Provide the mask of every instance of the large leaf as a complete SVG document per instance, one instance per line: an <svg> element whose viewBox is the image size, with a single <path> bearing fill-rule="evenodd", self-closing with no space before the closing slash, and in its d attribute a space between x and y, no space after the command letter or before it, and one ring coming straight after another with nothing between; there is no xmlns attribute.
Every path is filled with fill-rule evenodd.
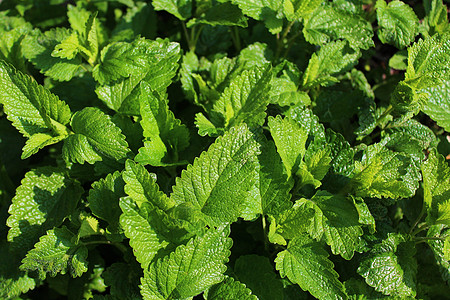
<svg viewBox="0 0 450 300"><path fill-rule="evenodd" d="M402 49L411 43L414 39L418 32L419 20L411 7L403 2L398 0L392 1L388 4L383 0L378 0L376 4L378 24L379 25L378 36L382 42L394 45L398 48Z"/></svg>
<svg viewBox="0 0 450 300"><path fill-rule="evenodd" d="M423 90L425 92L429 95L428 100L423 107L422 111L431 117L438 125L442 127L448 132L450 132L450 80L445 80L442 84Z"/></svg>
<svg viewBox="0 0 450 300"><path fill-rule="evenodd" d="M328 253L323 249L321 244L314 241L304 234L289 242L287 249L279 253L275 260L276 268L280 273L281 277L288 277L290 281L299 285L303 290L308 291L315 297L321 299L347 299L343 285L338 279L338 273L333 269L334 265L328 258Z"/></svg>
<svg viewBox="0 0 450 300"><path fill-rule="evenodd" d="M387 239L375 246L368 256L363 259L357 272L366 279L366 283L385 295L400 296L400 297L415 296L416 292L415 280L417 269L417 263L414 257L415 251L414 243L405 241L403 236L395 234L390 234Z"/></svg>
<svg viewBox="0 0 450 300"><path fill-rule="evenodd" d="M105 158L117 160L124 160L129 152L128 145L120 129L111 120L109 116L105 114L97 108L88 107L74 114L71 122L71 126L74 133L65 140L63 148L63 156L66 161L81 163L87 162L92 164L97 161L101 161Z"/></svg>
<svg viewBox="0 0 450 300"><path fill-rule="evenodd" d="M231 277L227 277L220 283L214 285L210 288L208 290L205 294L204 298L207 300L232 300L236 299L245 300L258 300L258 296L252 295L252 291L239 281L235 280Z"/></svg>
<svg viewBox="0 0 450 300"><path fill-rule="evenodd" d="M195 212L203 214L209 224L221 224L235 221L241 214L251 197L249 193L255 182L253 175L257 166L257 155L259 151L259 147L253 133L243 124L232 128L221 137L195 160L193 165L189 165L187 169L183 171L181 177L177 179L171 197L177 203L190 208Z"/></svg>
<svg viewBox="0 0 450 300"><path fill-rule="evenodd" d="M282 17L280 13L283 7L283 0L257 0L253 1L237 0L232 0L231 3L238 5L244 14L256 20L263 21L268 30L273 34L278 33L282 30L283 22Z"/></svg>
<svg viewBox="0 0 450 300"><path fill-rule="evenodd" d="M232 241L228 236L230 231L228 227L221 227L217 229L213 228L207 231L204 236L192 239L185 245L178 246L170 255L151 264L148 271L144 271L144 276L141 280L141 293L144 299L167 299L169 298L182 299L195 296L215 284L221 282L224 278L223 272L226 270L225 264L228 260Z"/></svg>
<svg viewBox="0 0 450 300"><path fill-rule="evenodd" d="M17 189L16 194L9 209L10 216L7 221L7 224L10 228L8 235L8 241L12 242L12 247L21 251L25 251L36 242L38 238L48 230L60 225L66 217L70 215L77 205L83 191L79 184L71 179L63 172L54 168L41 168L27 173L21 184Z"/></svg>

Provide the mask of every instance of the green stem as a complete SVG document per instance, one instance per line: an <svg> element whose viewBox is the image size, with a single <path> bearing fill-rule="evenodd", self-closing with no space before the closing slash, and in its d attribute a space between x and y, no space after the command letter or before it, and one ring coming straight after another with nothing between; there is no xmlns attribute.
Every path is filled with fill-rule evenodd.
<svg viewBox="0 0 450 300"><path fill-rule="evenodd" d="M193 51L193 46L191 44L191 38L188 31L187 30L185 22L182 21L181 23L182 25L183 31L185 35L186 40L188 45L189 50Z"/></svg>
<svg viewBox="0 0 450 300"><path fill-rule="evenodd" d="M120 243L110 242L112 241L106 240L95 240L97 241L82 242L82 244L86 246L91 245L96 245L103 244L110 245L114 246L124 254L128 252L128 250L126 246Z"/></svg>
<svg viewBox="0 0 450 300"><path fill-rule="evenodd" d="M414 235L413 233L416 226L417 226L424 215L426 210L425 207L426 206L423 206L421 211L416 219L409 232L409 234L413 234ZM422 222L421 226L423 224ZM420 225L419 228L421 227Z"/></svg>
<svg viewBox="0 0 450 300"><path fill-rule="evenodd" d="M237 52L240 52L241 50L241 44L238 30L236 26L234 26L229 28L230 30L230 34L234 45Z"/></svg>
<svg viewBox="0 0 450 300"><path fill-rule="evenodd" d="M291 21L285 29L281 35L277 34L277 47L275 56L275 60L276 62L279 58L281 53L281 50L285 47L286 43L284 41L289 33L295 21Z"/></svg>
<svg viewBox="0 0 450 300"><path fill-rule="evenodd" d="M415 230L410 233L412 236L416 236L419 233L423 231L428 229L429 227L429 225L425 222L422 223L418 225L416 230Z"/></svg>
<svg viewBox="0 0 450 300"><path fill-rule="evenodd" d="M445 238L439 237L417 237L416 239L415 237L415 242L418 243L426 242L427 241L432 240L445 241Z"/></svg>
<svg viewBox="0 0 450 300"><path fill-rule="evenodd" d="M264 247L267 252L269 251L269 247L268 234L267 226L265 216L263 215L261 216L262 224L264 239Z"/></svg>
<svg viewBox="0 0 450 300"><path fill-rule="evenodd" d="M379 126L379 124L383 121L385 117L389 115L393 110L393 106L391 105L389 105L383 113L377 120L375 126L375 127Z"/></svg>

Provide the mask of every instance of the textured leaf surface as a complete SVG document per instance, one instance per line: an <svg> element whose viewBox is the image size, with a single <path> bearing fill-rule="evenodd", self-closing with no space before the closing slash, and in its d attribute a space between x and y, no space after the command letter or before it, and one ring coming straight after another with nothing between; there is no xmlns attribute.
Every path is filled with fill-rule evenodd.
<svg viewBox="0 0 450 300"><path fill-rule="evenodd" d="M140 276L139 271L140 273L139 267L134 264L123 263L119 262L120 263L115 263L108 267L102 275L104 278L105 284L110 287L110 292L111 296L114 296L119 299L140 299L141 297L139 288L136 283L139 282Z"/></svg>
<svg viewBox="0 0 450 300"><path fill-rule="evenodd" d="M348 260L352 258L359 244L359 238L363 233L359 220L359 215L352 201L341 195L333 195L327 192L319 191L310 200L302 199L298 201L299 205L303 201L305 206L314 210L314 215L308 231L312 237L319 241L323 238L331 248L333 254L339 254L344 258Z"/></svg>
<svg viewBox="0 0 450 300"><path fill-rule="evenodd" d="M253 1L237 0L232 0L231 3L238 5L244 14L256 20L263 21L268 30L273 34L280 32L282 28L283 24L282 18L278 12L282 10L283 4L283 0L257 0Z"/></svg>
<svg viewBox="0 0 450 300"><path fill-rule="evenodd" d="M242 122L245 122L251 126L257 125L261 125L265 116L265 111L270 100L268 96L270 86L269 84L272 74L270 67L264 69L254 68L250 70L245 70L238 76L233 79L228 87L224 91L219 99L214 105L213 112L220 115L220 118L216 117L211 121L218 127L222 127L229 128Z"/></svg>
<svg viewBox="0 0 450 300"><path fill-rule="evenodd" d="M174 43L167 40L158 39L154 41L140 39L136 41L132 45L135 49L136 55L141 59L146 61L138 66L138 70L130 69L126 71L130 73L129 77L101 86L97 87L96 92L101 100L103 100L107 106L114 110L134 115L139 115L139 106L140 82L143 81L149 83L152 89L160 94L164 94L168 86L170 85L178 67L178 61L181 57L179 43Z"/></svg>
<svg viewBox="0 0 450 300"><path fill-rule="evenodd" d="M304 89L308 89L318 85L326 86L339 80L333 76L341 72L348 70L356 64L360 55L359 51L355 51L349 47L347 42L343 41L335 41L323 45L318 52L314 53L309 61L308 66L303 75L303 82L302 84Z"/></svg>
<svg viewBox="0 0 450 300"><path fill-rule="evenodd" d="M308 132L297 122L288 118L282 118L278 116L275 118L269 116L268 125L279 154L282 160L287 172L290 178L292 173L297 171L300 164L306 151L305 146L308 135Z"/></svg>
<svg viewBox="0 0 450 300"><path fill-rule="evenodd" d="M190 17L191 17L192 1L193 0L153 0L152 5L154 6L155 10L164 10L170 13L175 16L179 19L181 20L185 20Z"/></svg>
<svg viewBox="0 0 450 300"><path fill-rule="evenodd" d="M442 84L437 86L426 89L424 91L429 94L428 100L422 109L423 113L424 112L432 118L438 125L442 127L448 132L450 132L450 81L446 80Z"/></svg>
<svg viewBox="0 0 450 300"><path fill-rule="evenodd" d="M171 197L177 204L187 203L192 206L194 210L203 213L208 223L217 224L232 222L236 220L243 210L248 199L250 190L255 182L253 175L257 166L257 155L260 148L246 125L242 124L241 126L232 128L215 142L207 151L202 153L187 169L182 172L181 178L177 178Z"/></svg>
<svg viewBox="0 0 450 300"><path fill-rule="evenodd" d="M189 144L189 132L186 126L182 125L180 120L176 119L173 113L169 110L167 98L153 91L148 83L142 81L141 86L140 98L141 125L143 129L144 141L144 147L140 148L135 160L141 163L156 166L160 166L166 163L177 162L178 153L184 150Z"/></svg>
<svg viewBox="0 0 450 300"><path fill-rule="evenodd" d="M367 49L373 45L372 37L373 33L370 23L357 14L352 14L344 10L327 3L317 8L312 14L309 19L305 21L303 32L306 40L311 43L317 45L321 45L330 41L341 39L347 40L352 48L358 48Z"/></svg>
<svg viewBox="0 0 450 300"><path fill-rule="evenodd" d="M450 168L446 162L444 157L434 149L429 154L427 161L422 166L424 197L424 201L428 210L427 222L431 224L443 224L450 225Z"/></svg>
<svg viewBox="0 0 450 300"><path fill-rule="evenodd" d="M85 162L92 163L103 160L103 158L108 158L118 160L124 160L129 151L127 143L119 128L111 121L110 117L96 108L88 107L74 114L71 123L72 129L75 134L69 136L65 141L63 149L63 156L66 161L76 162L81 164Z"/></svg>
<svg viewBox="0 0 450 300"><path fill-rule="evenodd" d="M252 295L252 291L245 286L245 284L235 280L231 277L227 277L220 283L214 285L204 294L207 294L203 297L207 300L232 300L236 299L247 300L258 300L258 296Z"/></svg>
<svg viewBox="0 0 450 300"><path fill-rule="evenodd" d="M223 273L226 269L225 263L228 261L232 241L228 236L230 231L228 227L220 227L217 230L213 228L207 231L204 236L192 239L185 245L178 246L170 255L151 264L148 271L144 271L144 276L141 280L141 293L144 299L167 299L169 298L182 299L194 296L200 293L213 285L222 281L224 277Z"/></svg>
<svg viewBox="0 0 450 300"><path fill-rule="evenodd" d="M23 43L23 52L26 58L32 62L42 73L56 80L63 81L67 81L73 78L78 70L80 69L81 61L80 55L69 60L69 59L51 56L55 47L66 39L70 37L70 30L63 28L56 28L42 33L38 30L36 30L31 34L26 37Z"/></svg>
<svg viewBox="0 0 450 300"><path fill-rule="evenodd" d="M40 279L45 279L47 273L54 278L58 273L63 274L70 273L74 277L79 277L88 270L87 265L88 263L86 259L88 253L87 248L83 245L78 245L73 242L74 235L67 229L64 227L47 231L47 234L41 237L39 241L32 250L31 249L22 261L21 270L32 271L38 271Z"/></svg>
<svg viewBox="0 0 450 300"><path fill-rule="evenodd" d="M120 206L123 212L120 218L120 222L125 234L130 240L130 245L132 248L138 262L140 262L143 269L146 270L153 259L160 249L164 248L169 244L157 231L152 225L152 218L151 207L143 207L141 210L131 198L122 198L120 201Z"/></svg>
<svg viewBox="0 0 450 300"><path fill-rule="evenodd" d="M349 184L353 189L357 196L383 197L390 197L395 199L400 198L407 198L412 196L417 188L420 177L417 166L413 162L411 157L405 154L389 150L381 143L369 146L365 152L361 161L356 161L352 180Z"/></svg>
<svg viewBox="0 0 450 300"><path fill-rule="evenodd" d="M371 252L368 257L364 258L360 265L358 272L366 279L366 283L385 295L400 296L404 297L411 296L415 296L416 292L416 288L414 279L417 271L417 264L414 257L415 251L414 244L405 241L403 236L392 234L385 240L375 248Z"/></svg>
<svg viewBox="0 0 450 300"><path fill-rule="evenodd" d="M280 273L281 277L288 277L290 281L299 285L303 290L308 291L316 298L325 299L346 299L347 297L344 291L344 286L338 279L338 273L333 269L334 265L328 258L328 253L322 247L322 245L314 241L304 234L290 241L286 250L280 252L275 260L276 268Z"/></svg>
<svg viewBox="0 0 450 300"><path fill-rule="evenodd" d="M124 188L125 184L120 173L116 171L115 173L109 174L105 178L93 183L88 196L89 207L94 215L108 222L112 232L118 230L120 213L119 202L119 198L125 195Z"/></svg>
<svg viewBox="0 0 450 300"><path fill-rule="evenodd" d="M450 80L450 33L441 35L437 34L424 40L420 40L408 49L408 64L405 76L405 81L410 85L417 88L425 88L434 86L439 84L444 80Z"/></svg>
<svg viewBox="0 0 450 300"><path fill-rule="evenodd" d="M378 0L376 4L378 24L379 25L378 36L382 42L394 45L398 48L402 49L411 43L414 39L418 32L418 27L419 21L412 8L403 2L398 0L392 1L388 4L383 0Z"/></svg>
<svg viewBox="0 0 450 300"><path fill-rule="evenodd" d="M293 21L297 19L307 19L315 10L322 2L319 0L285 0L284 3L284 13L286 17L289 21Z"/></svg>
<svg viewBox="0 0 450 300"><path fill-rule="evenodd" d="M41 168L27 173L21 184L17 189L16 194L9 209L10 216L6 224L10 227L8 234L8 241L12 242L12 247L21 251L29 249L45 231L61 224L64 219L75 209L83 191L77 182L72 181L65 173L53 168Z"/></svg>
<svg viewBox="0 0 450 300"><path fill-rule="evenodd" d="M4 62L0 62L0 99L8 118L12 123L24 136L29 137L37 133L50 134L55 137L67 135L65 125L70 121L71 113L69 107L55 95L45 88L34 81L28 76L23 74ZM31 141L26 149L25 154L29 155L42 145L42 140L38 136ZM37 139L41 141L40 143L36 143ZM47 144L49 139L46 139Z"/></svg>

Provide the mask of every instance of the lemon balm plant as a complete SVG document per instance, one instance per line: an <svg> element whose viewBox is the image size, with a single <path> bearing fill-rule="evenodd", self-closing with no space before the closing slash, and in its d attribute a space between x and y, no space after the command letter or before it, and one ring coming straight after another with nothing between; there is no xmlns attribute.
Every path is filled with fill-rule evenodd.
<svg viewBox="0 0 450 300"><path fill-rule="evenodd" d="M0 299L233 299L362 299L399 298L442 299L449 296L450 268L450 32L446 5L440 0L415 1L353 0L286 0L246 1L242 0L62 1L0 0L0 234Z"/></svg>

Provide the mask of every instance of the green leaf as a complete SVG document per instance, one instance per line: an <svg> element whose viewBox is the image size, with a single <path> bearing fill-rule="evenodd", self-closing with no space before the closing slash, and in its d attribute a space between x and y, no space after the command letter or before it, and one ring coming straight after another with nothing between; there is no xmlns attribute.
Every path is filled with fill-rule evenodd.
<svg viewBox="0 0 450 300"><path fill-rule="evenodd" d="M271 0L267 1L259 0L254 1L238 0L231 0L232 3L238 5L244 14L256 20L263 21L268 30L273 34L281 32L283 24L283 21L281 12L283 8L283 0Z"/></svg>
<svg viewBox="0 0 450 300"><path fill-rule="evenodd" d="M449 98L450 94L450 80L445 80L442 84L422 90L429 95L428 100L423 107L422 111L431 117L438 125L442 127L448 132L450 132L450 102Z"/></svg>
<svg viewBox="0 0 450 300"><path fill-rule="evenodd" d="M77 244L73 242L75 237L67 228L63 227L47 231L47 234L41 237L39 241L32 250L31 249L22 261L20 269L26 271L37 271L41 280L45 279L48 272L53 277L59 273L62 274L70 273L74 277L79 277L88 270L87 265L88 263L86 259L88 254L87 248L82 244Z"/></svg>
<svg viewBox="0 0 450 300"><path fill-rule="evenodd" d="M319 5L320 7L321 1L319 0L285 0L283 6L284 4L284 14L288 21L294 21L298 19L302 19L303 20L308 19L311 14L316 10Z"/></svg>
<svg viewBox="0 0 450 300"><path fill-rule="evenodd" d="M171 197L177 204L183 204L191 206L193 212L202 213L208 224L219 224L233 222L240 216L246 205L251 199L250 191L255 182L253 175L257 167L257 156L259 152L259 146L252 132L250 132L246 125L243 124L237 127L233 127L221 137L217 138L207 151L202 153L200 157L196 158L193 165L189 165L182 173L181 177L177 179Z"/></svg>
<svg viewBox="0 0 450 300"><path fill-rule="evenodd" d="M25 38L23 42L23 52L26 58L32 62L35 67L41 71L45 75L59 81L70 81L80 69L81 63L81 57L77 56L72 59L61 58L52 56L52 53L56 46L63 42L65 40L70 37L71 33L68 29L62 28L56 28L42 33L37 29Z"/></svg>
<svg viewBox="0 0 450 300"><path fill-rule="evenodd" d="M23 150L22 158L27 158L45 146L56 143L65 138L68 134L68 130L65 125L69 122L71 115L69 107L55 95L48 90L34 81L28 76L16 70L7 64L0 62L0 101L8 118L12 123L25 137L29 138Z"/></svg>
<svg viewBox="0 0 450 300"><path fill-rule="evenodd" d="M445 34L441 35L437 34L425 39L421 39L409 48L408 49L408 65L405 76L405 82L414 89L421 89L429 87L432 87L441 83L445 80L450 80L450 34Z"/></svg>
<svg viewBox="0 0 450 300"><path fill-rule="evenodd" d="M204 299L209 300L233 300L237 299L244 300L258 300L258 296L252 295L252 291L246 287L246 285L236 280L231 277L226 277L222 282L214 285L207 290L204 294Z"/></svg>
<svg viewBox="0 0 450 300"><path fill-rule="evenodd" d="M403 153L392 151L385 147L385 143L378 143L370 146L363 151L363 155L361 161L355 161L355 168L353 172L352 178L344 190L352 189L357 196L366 197L375 197L379 198L383 197L396 199L401 198L408 198L414 195L419 184L420 176L418 169L411 157Z"/></svg>
<svg viewBox="0 0 450 300"><path fill-rule="evenodd" d="M269 116L268 123L269 129L273 138L279 154L287 171L289 177L298 170L300 164L306 151L305 146L308 137L308 133L301 125L301 124L289 118L282 118L279 115L275 118Z"/></svg>
<svg viewBox="0 0 450 300"><path fill-rule="evenodd" d="M5 31L0 29L1 34L0 41L0 59L1 59L15 66L19 70L25 72L27 70L25 57L23 56L23 52L21 43L28 33L32 31L32 26L23 19L18 19L19 21L10 28L5 28ZM7 24L9 19L13 23L15 22L11 20L15 17L11 17L4 15L1 16L3 23Z"/></svg>
<svg viewBox="0 0 450 300"><path fill-rule="evenodd" d="M34 289L36 285L36 279L29 277L27 273L19 270L20 262L16 257L15 252L11 250L8 243L4 239L0 245L0 298L5 299L14 299L22 294Z"/></svg>
<svg viewBox="0 0 450 300"><path fill-rule="evenodd" d="M152 4L155 10L164 10L170 13L176 17L181 20L185 20L191 17L192 4L192 0L152 0Z"/></svg>
<svg viewBox="0 0 450 300"><path fill-rule="evenodd" d="M8 235L8 241L12 242L11 246L15 249L22 251L28 250L43 233L47 230L60 225L66 217L70 215L77 205L83 191L78 183L70 179L65 173L53 168L41 168L27 173L17 189L16 194L9 209L10 215L6 223L10 228Z"/></svg>
<svg viewBox="0 0 450 300"><path fill-rule="evenodd" d="M153 39L156 35L156 21L157 17L153 8L153 7L150 3L140 2L136 2L138 3L133 3L132 7L127 9L127 13L123 16L114 29L111 34L111 40L116 41L132 41L139 35L144 37Z"/></svg>
<svg viewBox="0 0 450 300"><path fill-rule="evenodd" d="M440 239L434 239L426 240L431 249L441 272L442 279L447 282L450 280L450 260L448 256L450 255L450 251L448 243L450 235L449 229L443 225L435 225L431 226L427 233L427 237L436 238L442 238ZM443 237L444 241L441 240Z"/></svg>
<svg viewBox="0 0 450 300"><path fill-rule="evenodd" d="M140 276L140 270L138 270L139 266L135 269L135 264L124 263L118 262L120 263L114 263L105 270L102 275L104 278L105 284L110 287L110 294L118 299L140 299L141 297L139 288L137 283L139 282Z"/></svg>
<svg viewBox="0 0 450 300"><path fill-rule="evenodd" d="M352 48L361 48L366 50L374 45L372 40L373 32L370 23L356 13L351 13L332 5L332 4L327 3L318 7L305 22L303 31L306 41L316 45L321 45L330 41L341 39L347 40Z"/></svg>
<svg viewBox="0 0 450 300"><path fill-rule="evenodd" d="M406 241L403 236L396 234L389 234L388 238L381 243L375 246L368 256L363 259L358 269L358 273L365 278L367 284L375 288L375 290L387 295L404 297L411 296L415 297L416 291L415 279L417 270L417 263L414 257L415 253L415 248L414 243Z"/></svg>
<svg viewBox="0 0 450 300"><path fill-rule="evenodd" d="M436 149L432 149L429 154L428 158L422 166L423 181L424 197L424 201L428 210L427 221L430 225L441 224L450 225L450 168L446 162L445 158L441 154L437 153Z"/></svg>
<svg viewBox="0 0 450 300"><path fill-rule="evenodd" d="M119 128L111 121L110 117L102 112L98 108L88 107L74 114L71 122L71 126L74 133L65 140L63 148L63 156L65 160L82 164L86 161L91 164L97 161L101 161L104 159L124 160L129 152L128 145Z"/></svg>
<svg viewBox="0 0 450 300"><path fill-rule="evenodd" d="M441 34L448 31L448 19L447 8L444 4L442 0L433 0L424 2L424 6L426 14L422 24L425 24L429 35L431 36L437 33Z"/></svg>
<svg viewBox="0 0 450 300"><path fill-rule="evenodd" d="M89 203L89 207L94 215L108 222L109 226L108 227L109 231L116 232L119 227L119 218L121 213L119 205L119 198L125 195L124 189L125 183L120 172L114 172L116 173L108 174L105 178L93 183L92 187L89 191L89 195L87 199Z"/></svg>
<svg viewBox="0 0 450 300"><path fill-rule="evenodd" d="M270 87L269 83L271 79L272 73L269 65L265 69L253 68L250 70L245 70L238 76L233 79L228 87L224 91L221 96L214 105L211 115L211 121L217 127L229 128L242 122L246 123L250 126L262 125L266 115L265 111L270 100L268 96Z"/></svg>
<svg viewBox="0 0 450 300"><path fill-rule="evenodd" d="M169 243L163 236L159 234L152 224L154 216L152 216L151 208L144 205L142 205L140 209L133 200L129 198L122 198L120 201L120 206L123 212L120 218L120 222L125 234L130 240L129 242L137 261L141 263L142 269L147 270L149 265L160 250L165 248Z"/></svg>
<svg viewBox="0 0 450 300"><path fill-rule="evenodd" d="M179 246L170 255L151 264L148 271L144 271L144 276L141 280L141 293L144 299L169 299L167 298L181 299L192 297L199 294L213 285L220 282L224 279L223 273L226 269L225 263L228 261L232 241L228 236L230 231L228 226L209 229L204 236L191 239L186 245Z"/></svg>
<svg viewBox="0 0 450 300"><path fill-rule="evenodd" d="M80 217L81 223L80 228L79 228L77 237L77 242L78 242L80 238L89 237L89 236L102 234L104 231L99 226L99 222L96 218L89 215L83 215Z"/></svg>
<svg viewBox="0 0 450 300"><path fill-rule="evenodd" d="M377 18L379 27L378 32L378 36L381 42L393 45L399 49L403 49L415 40L414 39L418 32L419 20L411 7L403 2L398 0L392 1L388 4L383 0L377 0L376 5Z"/></svg>
<svg viewBox="0 0 450 300"><path fill-rule="evenodd" d="M295 203L291 209L285 211L277 216L276 232L286 239L292 239L307 232L311 226L315 211L310 205L306 205L304 199L298 199Z"/></svg>
<svg viewBox="0 0 450 300"><path fill-rule="evenodd" d="M135 160L143 164L149 164L155 166L162 166L166 164L174 163L178 161L178 153L184 150L189 144L189 132L186 126L182 125L180 120L176 119L173 113L169 110L168 101L166 97L152 90L150 85L144 81L140 84L141 88L140 95L140 108L142 120L140 122L143 129L144 141L144 146L139 149L139 153L136 155Z"/></svg>
<svg viewBox="0 0 450 300"><path fill-rule="evenodd" d="M322 245L312 240L306 235L302 235L291 240L288 245L287 249L279 253L275 260L276 268L280 273L281 277L288 277L290 281L299 285L303 290L308 291L315 297L321 299L347 299L343 285L338 279L338 273L333 269L334 265L328 258L328 253L322 247Z"/></svg>
<svg viewBox="0 0 450 300"><path fill-rule="evenodd" d="M353 203L353 201L341 195L335 195L322 191L318 191L310 200L302 199L298 200L297 203L304 206L303 210L310 208L314 210L314 215L311 223L308 229L308 233L315 239L319 241L322 239L330 246L333 254L338 254L349 261L352 258L359 245L359 237L363 235L363 231L359 222L359 215Z"/></svg>
<svg viewBox="0 0 450 300"><path fill-rule="evenodd" d="M188 26L195 24L206 24L214 26L220 25L229 26L234 26L247 27L247 19L242 13L238 6L232 4L228 2L223 3L217 3L207 10L203 15L196 19L189 20Z"/></svg>
<svg viewBox="0 0 450 300"><path fill-rule="evenodd" d="M78 36L76 33L72 33L65 39L62 42L55 46L55 47L51 54L53 57L57 57L70 60L75 58L78 53L79 53L82 46L80 43Z"/></svg>
<svg viewBox="0 0 450 300"><path fill-rule="evenodd" d="M110 108L118 112L134 115L140 115L139 97L140 93L140 82L144 81L150 84L151 88L160 94L164 94L168 86L172 83L172 79L176 74L181 53L180 44L171 42L167 39L163 40L158 38L155 42L143 39L139 39L132 44L126 44L131 46L132 53L136 55L139 59L144 61L136 66L136 69L124 69L125 73L129 73L129 77L101 86L97 87L96 92L100 99ZM119 61L122 58L118 57Z"/></svg>
<svg viewBox="0 0 450 300"><path fill-rule="evenodd" d="M278 300L283 299L283 286L281 281L275 272L272 265L267 257L255 255L245 255L240 257L235 261L234 271L239 281L245 284L252 292L255 295L262 300L271 300L269 299Z"/></svg>
<svg viewBox="0 0 450 300"><path fill-rule="evenodd" d="M357 60L360 56L360 52L351 49L345 41L336 41L325 44L320 49L320 50L313 54L309 62L308 66L303 75L303 81L302 83L303 89L309 89L318 85L326 86L339 81L334 75L348 70L356 64Z"/></svg>
<svg viewBox="0 0 450 300"><path fill-rule="evenodd" d="M144 166L131 160L127 160L125 164L126 168L123 174L123 179L126 183L125 187L125 191L140 207L143 203L148 202L157 207L163 211L167 211L175 206L175 201L171 198L167 197L163 192L159 191L159 188L156 182L156 178L146 170Z"/></svg>

